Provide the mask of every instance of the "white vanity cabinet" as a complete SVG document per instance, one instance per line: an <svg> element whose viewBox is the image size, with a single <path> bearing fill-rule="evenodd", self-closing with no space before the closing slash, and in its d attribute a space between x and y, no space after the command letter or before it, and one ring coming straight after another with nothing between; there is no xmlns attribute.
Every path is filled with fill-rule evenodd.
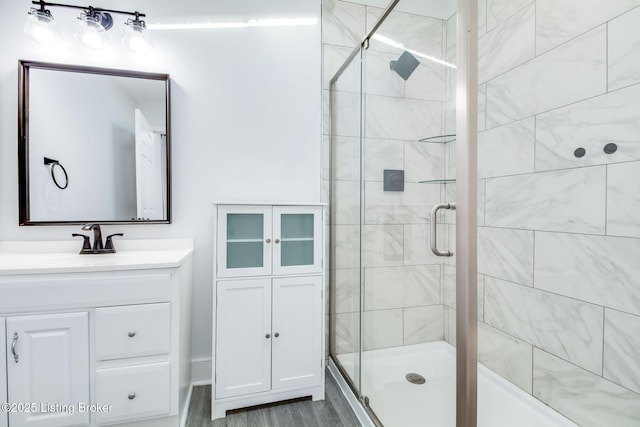
<svg viewBox="0 0 640 427"><path fill-rule="evenodd" d="M46 254L37 253L18 256L2 252L4 242L0 242L0 323L5 334L5 351L0 352L0 402L6 401L11 405L35 403L27 412L19 406L4 421L0 413L0 427L57 427L78 426L177 427L186 420L187 398L191 381L190 364L191 264L192 240L177 240L183 245L178 249L163 248L163 241L153 241L154 250L134 250L110 255Z"/></svg>
<svg viewBox="0 0 640 427"><path fill-rule="evenodd" d="M324 352L323 237L324 207L316 205L245 205L217 204L215 225L214 314L212 419L224 417L227 410L310 395L315 400L324 398L323 356Z"/></svg>

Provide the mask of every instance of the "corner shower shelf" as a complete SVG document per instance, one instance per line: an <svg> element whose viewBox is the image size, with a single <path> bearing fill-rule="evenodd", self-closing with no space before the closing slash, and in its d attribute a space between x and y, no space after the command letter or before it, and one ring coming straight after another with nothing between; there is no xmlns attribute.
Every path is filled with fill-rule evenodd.
<svg viewBox="0 0 640 427"><path fill-rule="evenodd" d="M452 142L456 140L456 135L454 134L450 134L448 135L441 135L424 138L418 140L419 142L434 143L447 143Z"/></svg>
<svg viewBox="0 0 640 427"><path fill-rule="evenodd" d="M456 179L436 179L434 180L429 180L419 181L419 183L424 184L442 184L455 183L456 181Z"/></svg>

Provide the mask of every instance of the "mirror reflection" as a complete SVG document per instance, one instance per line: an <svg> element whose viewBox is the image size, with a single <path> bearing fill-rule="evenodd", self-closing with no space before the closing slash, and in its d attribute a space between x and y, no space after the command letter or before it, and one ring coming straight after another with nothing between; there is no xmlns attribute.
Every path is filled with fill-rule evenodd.
<svg viewBox="0 0 640 427"><path fill-rule="evenodd" d="M169 79L167 75L23 62L21 66L21 114L22 130L21 162L20 221L22 225L51 223L118 222L170 222L169 162L170 152L169 148L168 91Z"/></svg>

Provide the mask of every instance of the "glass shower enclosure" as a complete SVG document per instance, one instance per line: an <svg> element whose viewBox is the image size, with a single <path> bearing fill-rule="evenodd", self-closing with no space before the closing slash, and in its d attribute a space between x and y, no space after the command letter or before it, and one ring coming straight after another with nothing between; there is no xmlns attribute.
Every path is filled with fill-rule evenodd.
<svg viewBox="0 0 640 427"><path fill-rule="evenodd" d="M477 425L483 427L594 426L640 426L640 268L636 258L640 251L640 57L640 3L616 1L516 1L478 0L476 38L458 43L458 24L465 28L469 10L454 10L447 16L431 2L399 0L384 9L363 5L368 32L331 81L330 310L330 362L333 373L343 379L367 415L366 423L388 426L453 426L461 422L455 396L477 386ZM460 145L477 138L477 157L461 166ZM464 381L456 377L456 362L477 359L478 364L464 366ZM477 290L476 305L457 306L475 298L460 298L459 291ZM457 277L463 268L477 262L477 277ZM464 64L464 59L477 42L477 64ZM469 75L470 65L477 65L477 82ZM470 197L475 198L474 215L469 213ZM469 120L467 112L477 113L477 122ZM457 425L476 425L475 419Z"/></svg>
<svg viewBox="0 0 640 427"><path fill-rule="evenodd" d="M423 410L446 425L455 423L455 349L446 342L455 343L454 309L455 305L455 161L455 49L446 54L447 37L455 37L455 28L447 34L447 22L442 19L405 12L400 2L385 9L369 10L380 17L366 44L355 51L333 80L331 86L331 324L330 343L332 358L377 423L387 425L423 425L425 418L419 413L398 405L397 401L414 402L411 406ZM421 394L412 393L418 384L422 393L430 388L440 396L420 403Z"/></svg>

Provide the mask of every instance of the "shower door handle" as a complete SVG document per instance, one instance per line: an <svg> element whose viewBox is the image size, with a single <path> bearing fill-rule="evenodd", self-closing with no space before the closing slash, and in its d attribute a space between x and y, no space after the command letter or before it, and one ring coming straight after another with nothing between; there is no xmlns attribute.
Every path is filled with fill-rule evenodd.
<svg viewBox="0 0 640 427"><path fill-rule="evenodd" d="M437 226L436 222L438 210L442 209L455 210L456 208L455 203L442 203L434 206L431 212L430 220L431 224L430 243L431 250L436 256L445 257L449 257L453 255L453 253L449 251L444 252L440 251L437 247Z"/></svg>

